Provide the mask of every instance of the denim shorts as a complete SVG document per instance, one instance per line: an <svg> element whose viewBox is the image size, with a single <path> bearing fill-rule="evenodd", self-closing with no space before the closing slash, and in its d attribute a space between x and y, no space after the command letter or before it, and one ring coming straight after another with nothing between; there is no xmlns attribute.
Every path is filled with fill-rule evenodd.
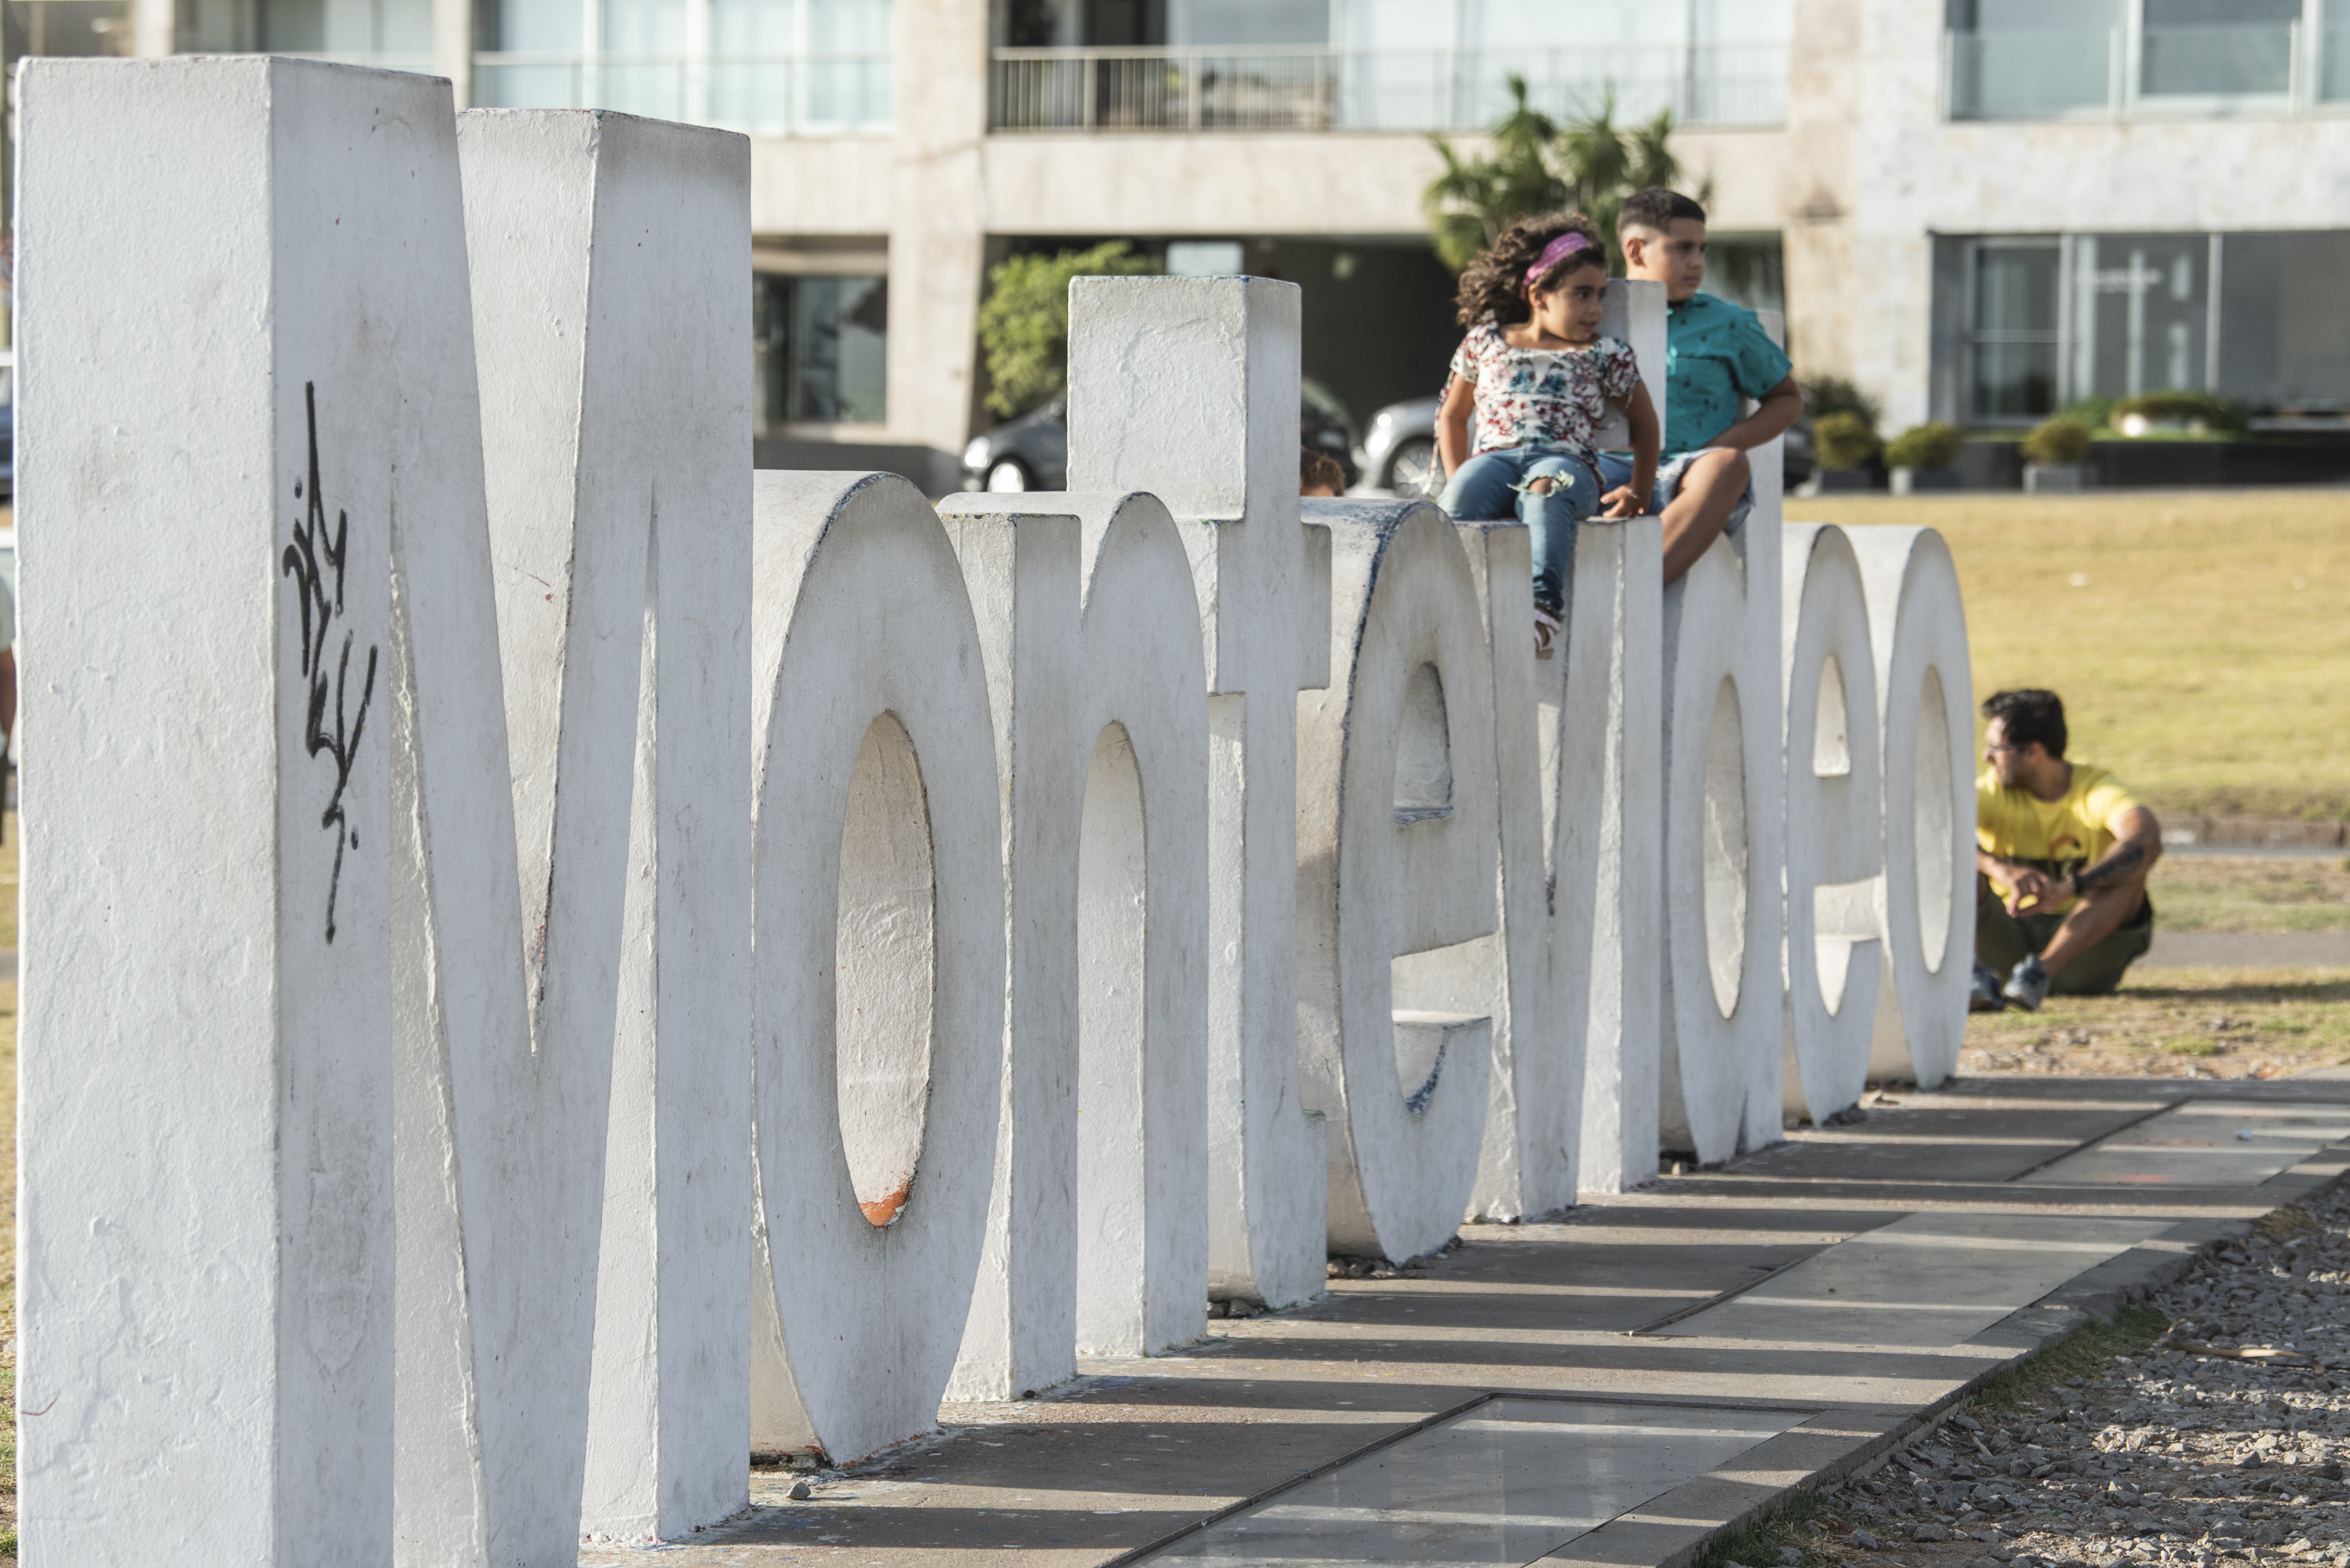
<svg viewBox="0 0 2350 1568"><path fill-rule="evenodd" d="M1711 447L1678 455L1659 465L1648 509L1660 514L1674 499L1691 462ZM1634 464L1628 453L1606 452L1599 454L1599 475L1603 493L1631 483ZM1751 480L1739 503L1734 506L1722 530L1725 535L1735 535L1747 519L1756 498Z"/></svg>

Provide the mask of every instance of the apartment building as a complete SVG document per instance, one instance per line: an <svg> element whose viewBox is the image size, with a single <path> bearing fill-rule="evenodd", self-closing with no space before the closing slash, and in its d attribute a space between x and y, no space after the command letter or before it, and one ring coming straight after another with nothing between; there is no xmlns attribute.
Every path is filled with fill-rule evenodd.
<svg viewBox="0 0 2350 1568"><path fill-rule="evenodd" d="M2341 421L2350 397L2350 0L5 0L10 52L290 51L440 73L473 106L598 107L732 127L752 135L763 462L898 467L942 490L984 412L974 326L989 265L1014 252L1128 237L1177 271L1269 271L1305 287L1307 369L1363 418L1388 400L1434 391L1451 340L1450 279L1427 246L1420 192L1440 167L1430 133L1473 139L1523 75L1540 108L1568 117L1612 98L1621 119L1672 109L1691 183L1709 186L1726 292L1785 308L1800 367L1852 377L1883 399L1893 428L1934 416L1976 425L2025 424L2078 397L2183 386L2232 394L2276 421Z"/></svg>

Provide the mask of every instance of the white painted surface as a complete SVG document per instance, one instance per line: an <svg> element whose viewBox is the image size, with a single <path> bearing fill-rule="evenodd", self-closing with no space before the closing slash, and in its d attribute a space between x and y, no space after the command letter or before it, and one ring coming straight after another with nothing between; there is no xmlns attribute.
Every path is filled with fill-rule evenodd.
<svg viewBox="0 0 2350 1568"><path fill-rule="evenodd" d="M1657 1175L1661 1085L1661 973L1667 929L1661 898L1663 804L1658 784L1663 774L1661 524L1640 518L1578 537L1576 578L1566 631L1565 687L1553 721L1549 700L1543 703L1544 776L1560 781L1551 833L1555 872L1566 894L1559 913L1563 966L1586 961L1577 1158L1581 1190L1626 1191ZM1588 888L1587 926L1577 929L1578 899Z"/></svg>
<svg viewBox="0 0 2350 1568"><path fill-rule="evenodd" d="M470 429L463 247L447 86L420 78L266 59L34 60L19 77L22 132L19 479L24 539L26 714L20 1242L20 1541L29 1563L386 1564L391 1557L393 1314L390 605L391 528L412 514L479 518L465 462L436 439Z"/></svg>
<svg viewBox="0 0 2350 1568"><path fill-rule="evenodd" d="M532 1288L575 1315L543 1321L542 1334L565 1334L562 1367L537 1376L570 1389L594 1345L586 1404L561 1417L586 1427L583 1516L571 1529L629 1541L680 1533L731 1514L746 1502L749 1152L743 1089L749 1071L749 886L750 346L742 295L748 254L748 141L737 135L608 114L473 111L460 118L491 506L529 929L544 930L541 1036L556 1024L558 984L579 990L579 1030L617 1002L608 1113L582 1077L533 1119L556 1192L514 1195L522 1216L575 1212L579 1238ZM578 1426L549 1430L544 1393L518 1440L563 1491L582 1488ZM598 955L560 978L566 928L532 907L564 898L567 872L580 902L566 912Z"/></svg>
<svg viewBox="0 0 2350 1568"><path fill-rule="evenodd" d="M1242 278L1078 278L1070 287L1069 482L1077 492L1146 489L1162 498L1180 524L1201 602L1211 737L1210 1294L1288 1305L1319 1293L1325 1275L1324 1127L1305 1113L1298 1086L1296 1005L1296 692L1328 684L1330 566L1327 529L1298 521L1299 292L1294 285Z"/></svg>
<svg viewBox="0 0 2350 1568"><path fill-rule="evenodd" d="M1884 971L1871 1062L1871 1074L1936 1085L1954 1073L1962 1041L1971 965L1974 899L1973 691L1963 600L1945 540L1934 529L1865 526L1846 529L1863 574L1878 689L1884 751L1885 879L1880 895Z"/></svg>
<svg viewBox="0 0 2350 1568"><path fill-rule="evenodd" d="M982 1251L997 1133L1006 968L996 761L982 647L957 560L936 514L913 487L896 476L763 472L755 476L753 727L759 760L754 826L755 916L756 1244L767 1286L754 1296L752 1447L763 1450L817 1447L843 1462L931 1428L955 1360Z"/></svg>
<svg viewBox="0 0 2350 1568"><path fill-rule="evenodd" d="M1738 535L1720 539L1663 597L1664 731L1663 929L1660 1122L1663 1142L1710 1163L1777 1139L1781 1115L1783 842L1781 689L1781 443L1750 452L1756 501ZM1765 328L1783 337L1783 323L1764 312Z"/></svg>
<svg viewBox="0 0 2350 1568"><path fill-rule="evenodd" d="M987 1239L951 1397L1006 1399L1074 1376L1076 1355L1140 1355L1190 1339L1204 1329L1208 929L1208 732L1199 607L1180 533L1165 507L1149 495L963 495L940 504L970 587L994 717L1007 890L1005 1078Z"/></svg>
<svg viewBox="0 0 2350 1568"><path fill-rule="evenodd" d="M1399 1004L1492 1013L1495 1058L1484 1144L1471 1213L1512 1220L1572 1205L1581 1180L1602 1191L1618 1191L1655 1174L1658 807L1656 803L1660 525L1651 518L1579 529L1573 584L1557 655L1537 660L1531 643L1530 538L1519 524L1461 524L1494 669L1500 931L1476 962L1399 965ZM1610 283L1602 331L1633 343L1660 419L1664 394L1665 305L1661 285Z"/></svg>
<svg viewBox="0 0 2350 1568"><path fill-rule="evenodd" d="M1879 701L1860 566L1843 530L1831 525L1798 524L1783 526L1785 1063L1783 1108L1803 1111L1816 1124L1857 1102L1867 1078L1882 958L1877 898L1884 866Z"/></svg>
<svg viewBox="0 0 2350 1568"><path fill-rule="evenodd" d="M1336 1253L1404 1260L1429 1252L1452 1237L1470 1201L1482 1145L1492 1061L1491 992L1474 1012L1406 1011L1393 997L1395 961L1467 944L1496 930L1496 791L1492 659L1468 556L1448 516L1428 503L1315 501L1307 513L1332 531L1332 684L1299 701L1297 929L1300 1064L1306 1101L1328 1118L1328 1247ZM1446 956L1492 974L1475 953Z"/></svg>

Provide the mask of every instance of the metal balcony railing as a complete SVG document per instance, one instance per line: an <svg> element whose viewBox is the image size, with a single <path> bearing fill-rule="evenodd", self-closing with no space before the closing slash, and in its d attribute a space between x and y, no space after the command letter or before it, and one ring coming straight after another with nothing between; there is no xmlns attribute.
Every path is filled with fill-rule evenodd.
<svg viewBox="0 0 2350 1568"><path fill-rule="evenodd" d="M1308 46L1242 51L1171 48L1005 48L993 52L990 124L1000 131L1413 131L1483 129L1508 106L1508 77L1526 77L1533 106L1560 119L1589 113L1613 95L1619 122L1643 119L1669 108L1682 125L1769 127L1783 120L1788 55L1783 41L1739 44L1460 51L1347 50Z"/></svg>

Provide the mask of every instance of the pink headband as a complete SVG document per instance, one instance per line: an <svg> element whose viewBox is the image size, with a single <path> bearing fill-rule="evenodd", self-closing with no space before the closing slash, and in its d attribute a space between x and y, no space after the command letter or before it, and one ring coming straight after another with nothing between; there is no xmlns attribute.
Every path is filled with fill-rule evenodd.
<svg viewBox="0 0 2350 1568"><path fill-rule="evenodd" d="M1523 291L1530 295L1540 279L1567 257L1581 251L1595 248L1589 237L1578 232L1569 232L1555 238L1546 245L1537 260L1528 270L1524 277Z"/></svg>

